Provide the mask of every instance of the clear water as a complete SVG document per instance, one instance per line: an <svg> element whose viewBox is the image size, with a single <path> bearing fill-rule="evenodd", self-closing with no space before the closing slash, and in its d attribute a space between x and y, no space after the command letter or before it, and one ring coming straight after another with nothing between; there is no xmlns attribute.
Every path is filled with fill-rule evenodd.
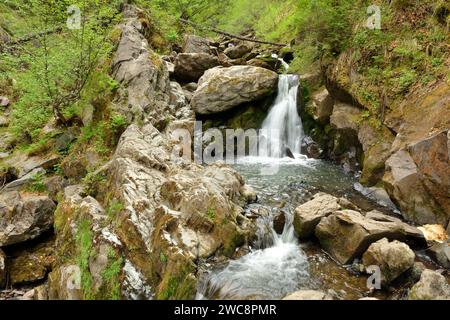
<svg viewBox="0 0 450 320"><path fill-rule="evenodd" d="M248 206L247 211L257 210L261 208L268 209L269 215L260 217L256 221L258 228L258 238L252 245L251 252L238 259L230 261L227 265L219 269L211 270L204 276L199 289L197 298L222 299L279 299L299 289L313 289L321 286L310 272L310 264L306 254L297 242L292 225L292 214L295 207L310 199L313 194L319 191L323 191L337 195L354 192L352 186L356 179L345 174L342 169L330 163L318 160L310 159L297 155L297 159L283 158L278 159L268 158L242 158L235 167L243 176L248 184L256 190L259 198L258 203ZM281 210L286 215L286 223L282 234L278 235L273 228L273 216ZM274 175L261 175L261 168L272 165L277 164L278 170Z"/></svg>

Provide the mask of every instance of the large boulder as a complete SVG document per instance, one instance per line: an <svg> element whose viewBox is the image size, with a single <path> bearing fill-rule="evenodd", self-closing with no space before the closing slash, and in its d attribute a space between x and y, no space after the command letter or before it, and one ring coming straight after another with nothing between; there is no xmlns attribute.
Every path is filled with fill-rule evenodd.
<svg viewBox="0 0 450 320"><path fill-rule="evenodd" d="M350 208L355 208L347 199L339 198L323 193L317 193L313 199L301 205L295 209L293 225L296 233L299 238L304 239L308 238L314 235L315 228L321 219L341 209Z"/></svg>
<svg viewBox="0 0 450 320"><path fill-rule="evenodd" d="M204 167L186 160L175 161L171 157L172 145L169 138L149 123L141 127L132 124L123 134L111 161L95 173L98 183L89 186L88 190L96 190L96 199L86 195L83 187L68 187L55 215L55 225L57 236L57 252L56 267L50 275L50 294L51 298L80 297L111 298L111 293L116 298L130 299L173 298L185 299L194 297L197 281L195 275L197 259L218 255L233 256L238 246L242 245L251 231L252 225L243 215L242 206L255 196L245 186L243 179L236 171L222 164ZM72 268L67 257L76 257L80 250L86 250L83 272L93 278L90 287L75 291L65 285L70 275L67 271ZM113 284L101 277L112 264L117 265ZM81 244L78 239L83 236L87 239L88 244ZM116 291L107 290L113 285Z"/></svg>
<svg viewBox="0 0 450 320"><path fill-rule="evenodd" d="M174 63L175 65L174 73L174 77L178 80L182 82L197 82L202 75L204 74L206 70L213 68L219 65L219 59L212 55L205 53L181 53L177 55Z"/></svg>
<svg viewBox="0 0 450 320"><path fill-rule="evenodd" d="M224 52L229 58L234 59L242 58L245 55L251 52L253 48L253 46L249 44L245 43L242 43L235 46L231 46L227 48Z"/></svg>
<svg viewBox="0 0 450 320"><path fill-rule="evenodd" d="M410 290L408 296L409 300L450 300L450 286L447 281L445 277L438 272L427 269L423 271L419 282L416 283Z"/></svg>
<svg viewBox="0 0 450 320"><path fill-rule="evenodd" d="M169 116L170 112L163 112L167 107L169 99L169 73L166 65L163 61L156 53L152 51L145 36L147 28L142 19L136 17L140 14L136 8L130 5L124 5L124 21L120 26L122 32L119 44L112 62L113 78L123 86L126 92L117 107L117 111L121 113L129 122L135 121L141 121L150 118L154 124L165 119Z"/></svg>
<svg viewBox="0 0 450 320"><path fill-rule="evenodd" d="M381 283L384 287L390 283L403 273L412 267L414 263L415 255L414 253L407 244L395 240L390 243L387 238L384 238L371 244L366 252L364 253L362 261L366 269L371 266L375 265L379 267L381 272Z"/></svg>
<svg viewBox="0 0 450 320"><path fill-rule="evenodd" d="M300 290L286 296L281 300L333 300L333 297L324 292L315 290Z"/></svg>
<svg viewBox="0 0 450 320"><path fill-rule="evenodd" d="M53 224L53 214L56 208L55 204L48 196L44 196L21 193L15 191L0 194L0 247L18 243L33 239L51 228Z"/></svg>
<svg viewBox="0 0 450 320"><path fill-rule="evenodd" d="M311 112L313 115L314 119L322 124L326 124L330 122L330 117L333 111L334 101L333 97L331 96L326 88L312 95L312 101L310 107L312 108Z"/></svg>
<svg viewBox="0 0 450 320"><path fill-rule="evenodd" d="M204 53L211 54L211 41L205 38L195 35L185 35L184 39L184 43L182 48L182 52L185 53Z"/></svg>
<svg viewBox="0 0 450 320"><path fill-rule="evenodd" d="M422 232L416 228L409 225L396 218L388 216L376 211L372 211L364 215L356 211L350 210L340 210L322 219L316 228L315 234L323 248L340 263L345 264L352 262L354 259L362 255L372 243L385 237L391 240L403 240L412 244L423 245L426 243Z"/></svg>
<svg viewBox="0 0 450 320"><path fill-rule="evenodd" d="M442 266L448 269L450 269L450 247L449 242L444 242L442 243L437 243L432 246L428 248L428 252L437 263Z"/></svg>
<svg viewBox="0 0 450 320"><path fill-rule="evenodd" d="M235 66L226 68L214 68L207 71L199 81L199 85L192 99L191 103L192 107L197 114L206 115L224 112L244 103L261 99L273 93L276 89L278 77L276 73L266 69L258 67L246 66Z"/></svg>
<svg viewBox="0 0 450 320"><path fill-rule="evenodd" d="M435 154L423 155L423 161L416 157L420 166L419 168L414 159L407 150L401 150L394 153L386 162L386 170L383 180L386 189L392 198L399 206L405 218L416 223L423 224L433 224L438 223L445 226L449 220L449 210L444 208L446 207L445 198L449 195L444 195L445 191L450 189L446 181L449 174L448 153L435 149L440 155ZM442 191L436 191L430 194L431 187L435 190L438 185L441 185ZM446 142L442 147L447 146ZM427 177L422 172L426 173Z"/></svg>

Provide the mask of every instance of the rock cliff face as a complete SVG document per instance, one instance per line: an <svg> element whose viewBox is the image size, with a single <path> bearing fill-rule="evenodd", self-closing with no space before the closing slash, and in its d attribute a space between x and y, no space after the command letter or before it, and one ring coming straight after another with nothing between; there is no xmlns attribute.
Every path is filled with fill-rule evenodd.
<svg viewBox="0 0 450 320"><path fill-rule="evenodd" d="M112 159L103 167L95 172L88 187L78 186L67 187L55 215L57 254L56 267L49 277L50 298L109 298L146 299L193 298L196 290L196 272L199 260L216 255L232 256L236 248L244 243L252 231L252 224L242 214L244 205L254 197L239 174L226 166L220 164L204 167L185 159L181 162L172 157L172 150L176 142L171 139L171 132L177 128L183 128L193 132L192 112L178 113L169 106L171 90L178 90L174 97L183 96L179 86L169 85L169 75L163 64L159 65L149 57L153 54L143 39L143 31L134 8L130 7L126 11L119 48L113 63L116 79L126 87L128 106L135 118L143 120L144 125L131 124L122 135ZM166 132L155 129L163 109L170 118ZM74 272L81 272L81 289L75 289L67 283L75 276ZM175 98L179 102L181 108L188 108L181 98ZM181 119L170 122L177 116Z"/></svg>
<svg viewBox="0 0 450 320"><path fill-rule="evenodd" d="M404 99L392 101L384 107L381 118L375 119L366 107L352 85L356 80L344 52L333 64L327 67L324 75L326 88L322 87L311 95L311 101L302 111L305 116L314 119L316 128L312 133L323 132L316 139L327 152L329 157L339 162L350 171L361 171L360 183L369 186L383 186L407 220L419 224L438 223L446 227L450 219L450 182L449 139L450 117L450 89L446 81L438 81L408 95ZM317 86L317 82L310 87Z"/></svg>

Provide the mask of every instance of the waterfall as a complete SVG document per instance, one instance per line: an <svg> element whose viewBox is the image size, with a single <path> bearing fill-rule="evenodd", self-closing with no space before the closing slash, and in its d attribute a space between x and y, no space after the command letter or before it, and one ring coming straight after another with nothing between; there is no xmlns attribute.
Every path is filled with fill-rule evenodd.
<svg viewBox="0 0 450 320"><path fill-rule="evenodd" d="M260 155L275 158L280 158L289 155L289 150L294 154L301 154L301 142L303 138L303 129L301 120L297 110L297 99L299 80L298 75L280 75L278 86L278 93L274 103L262 125L262 135L265 139L263 144L260 149Z"/></svg>

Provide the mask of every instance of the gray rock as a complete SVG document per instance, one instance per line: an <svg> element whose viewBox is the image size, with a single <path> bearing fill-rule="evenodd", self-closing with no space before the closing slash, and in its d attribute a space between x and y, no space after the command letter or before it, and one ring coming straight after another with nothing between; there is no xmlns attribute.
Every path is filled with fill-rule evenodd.
<svg viewBox="0 0 450 320"><path fill-rule="evenodd" d="M316 228L315 234L324 249L339 262L343 264L350 263L354 259L362 255L372 243L385 237L391 240L396 240L407 241L419 245L425 245L426 243L422 232L416 228L409 225L396 218L388 216L376 211L369 212L365 216L356 211L348 210L340 210L322 219Z"/></svg>
<svg viewBox="0 0 450 320"><path fill-rule="evenodd" d="M28 194L21 194L18 192L14 191L0 194L0 246L6 246L30 240L35 238L52 227L53 223L53 214L56 207L54 202L46 196L40 196Z"/></svg>
<svg viewBox="0 0 450 320"><path fill-rule="evenodd" d="M183 53L204 53L211 54L210 45L211 47L211 41L205 38L195 35L185 35L184 40L184 44L182 50Z"/></svg>
<svg viewBox="0 0 450 320"><path fill-rule="evenodd" d="M35 169L40 168L47 170L51 170L60 160L60 156L55 154L50 154L34 156L29 157L23 154L18 154L17 156L13 156L5 161L7 165L11 166L11 167L15 168L17 178L21 178L23 177Z"/></svg>
<svg viewBox="0 0 450 320"><path fill-rule="evenodd" d="M209 54L205 53L182 53L177 55L175 62L174 77L178 80L184 82L197 82L201 76L202 77L206 70L216 67L220 64L218 58Z"/></svg>
<svg viewBox="0 0 450 320"><path fill-rule="evenodd" d="M113 75L115 80L122 84L126 91L125 97L127 101L120 104L117 110L126 117L129 122L136 120L142 121L150 118L154 124L163 120L169 116L169 112L164 112L168 105L169 97L168 93L170 88L169 83L169 73L162 59L150 49L148 42L143 34L145 29L138 17L127 18L121 26L122 32L122 36L113 60L112 65Z"/></svg>
<svg viewBox="0 0 450 320"><path fill-rule="evenodd" d="M415 257L414 252L404 243L395 240L390 243L386 237L380 240L371 244L366 252L364 253L362 261L365 267L367 268L374 265L379 267L381 272L381 283L384 287L389 284L413 266Z"/></svg>
<svg viewBox="0 0 450 320"><path fill-rule="evenodd" d="M301 205L295 209L294 216L294 221L293 223L296 234L301 239L305 239L314 235L314 230L321 219L339 210L347 207L345 199L340 199L330 195L322 193L317 193L313 199Z"/></svg>
<svg viewBox="0 0 450 320"><path fill-rule="evenodd" d="M242 58L245 55L251 52L253 48L254 47L246 43L243 43L236 46L232 46L227 48L224 52L229 58L234 59Z"/></svg>
<svg viewBox="0 0 450 320"><path fill-rule="evenodd" d="M331 116L333 112L334 100L326 88L312 95L312 101L311 105L313 110L313 116L315 120L323 124L327 124L330 120L330 116Z"/></svg>
<svg viewBox="0 0 450 320"><path fill-rule="evenodd" d="M436 262L442 266L448 269L450 269L450 247L449 242L446 242L442 243L437 243L427 249L429 253Z"/></svg>
<svg viewBox="0 0 450 320"><path fill-rule="evenodd" d="M36 168L19 179L13 181L5 185L2 191L4 192L17 191L28 185L33 182L36 176L45 174L47 172L42 168Z"/></svg>
<svg viewBox="0 0 450 320"><path fill-rule="evenodd" d="M223 112L231 109L244 103L261 99L271 94L275 91L277 85L278 75L274 72L260 67L244 66L234 66L226 68L215 68L207 71L199 81L199 85L192 99L191 103L192 107L197 114L205 115Z"/></svg>
<svg viewBox="0 0 450 320"><path fill-rule="evenodd" d="M419 282L416 283L410 290L408 296L408 300L450 300L450 286L444 276L437 272L428 269L423 271Z"/></svg>

